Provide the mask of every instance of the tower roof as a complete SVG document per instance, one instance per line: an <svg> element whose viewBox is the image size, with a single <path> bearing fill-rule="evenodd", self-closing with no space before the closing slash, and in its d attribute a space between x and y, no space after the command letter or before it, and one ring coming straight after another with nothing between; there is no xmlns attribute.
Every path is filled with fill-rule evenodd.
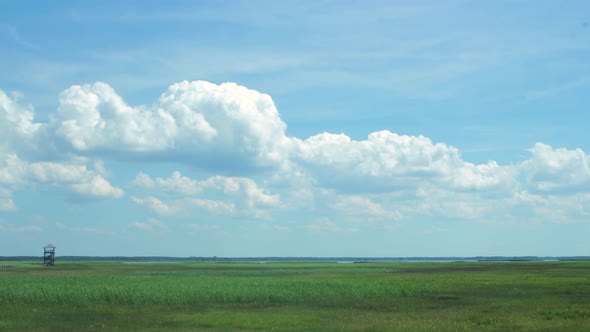
<svg viewBox="0 0 590 332"><path fill-rule="evenodd" d="M47 244L47 245L43 247L45 248L57 248L55 246L51 244Z"/></svg>

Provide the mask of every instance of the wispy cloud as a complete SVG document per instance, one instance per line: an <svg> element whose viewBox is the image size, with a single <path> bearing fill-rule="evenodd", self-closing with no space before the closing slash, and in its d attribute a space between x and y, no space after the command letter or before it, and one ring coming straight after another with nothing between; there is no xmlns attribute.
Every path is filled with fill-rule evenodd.
<svg viewBox="0 0 590 332"><path fill-rule="evenodd" d="M128 225L128 229L132 230L136 230L146 232L161 232L166 231L168 230L168 226L160 221L156 219L151 218L144 222L142 222L136 221L132 222Z"/></svg>
<svg viewBox="0 0 590 332"><path fill-rule="evenodd" d="M308 231L315 234L324 235L332 233L354 233L360 230L358 228L350 227L343 227L337 224L329 218L317 218L310 222L306 227Z"/></svg>
<svg viewBox="0 0 590 332"><path fill-rule="evenodd" d="M34 232L40 232L43 230L41 227L32 225L21 226L8 223L6 223L0 222L0 233L6 232L7 233L13 233Z"/></svg>
<svg viewBox="0 0 590 332"><path fill-rule="evenodd" d="M590 85L590 76L584 76L579 78L558 84L557 84L540 89L531 91L527 93L526 98L530 100L534 100L553 97L558 96L562 94L578 88L586 87Z"/></svg>
<svg viewBox="0 0 590 332"><path fill-rule="evenodd" d="M18 45L27 49L35 50L39 49L39 46L30 42L23 37L17 30L14 26L6 25L6 28L12 40Z"/></svg>

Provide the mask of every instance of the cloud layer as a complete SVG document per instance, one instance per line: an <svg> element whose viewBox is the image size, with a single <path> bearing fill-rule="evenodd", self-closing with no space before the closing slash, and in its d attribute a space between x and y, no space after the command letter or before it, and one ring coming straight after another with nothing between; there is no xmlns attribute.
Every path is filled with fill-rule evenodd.
<svg viewBox="0 0 590 332"><path fill-rule="evenodd" d="M331 226L335 217L350 223L364 223L389 227L421 216L483 220L495 220L527 217L564 222L582 221L587 218L590 186L590 156L580 149L555 148L539 142L530 149L530 158L503 166L493 161L481 165L464 161L458 148L420 136L401 135L386 130L370 133L366 140L354 140L345 134L322 133L305 139L286 136L286 127L270 96L233 83L215 84L203 81L183 82L172 84L152 105L129 106L109 85L100 82L67 88L59 97L59 105L48 123L35 122L33 106L21 104L17 96L9 96L0 89L0 210L17 210L12 194L17 190L47 190L60 192L67 197L91 199L124 198L123 183L113 184L107 180L109 171L104 169L102 161L119 160L129 161L139 169L128 187L134 192L130 200L159 216L187 216L192 211L200 211L205 214L267 219L285 211L303 211L318 216L322 229L357 229L353 227ZM175 170L167 177L158 177L140 170L145 161L168 164L181 169L199 169L209 176L191 178ZM129 227L146 230L161 229L159 222L136 222Z"/></svg>

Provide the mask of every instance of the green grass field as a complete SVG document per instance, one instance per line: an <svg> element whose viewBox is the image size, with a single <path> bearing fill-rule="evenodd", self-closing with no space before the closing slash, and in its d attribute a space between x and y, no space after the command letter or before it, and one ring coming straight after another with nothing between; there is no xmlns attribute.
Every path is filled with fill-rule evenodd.
<svg viewBox="0 0 590 332"><path fill-rule="evenodd" d="M123 331L149 331L160 330L183 331L414 331L590 331L590 261L571 262L391 263L340 264L334 263L179 263L162 264L76 263L59 262L55 267L44 267L37 263L9 263L15 267L0 269L0 331L84 331L88 330Z"/></svg>

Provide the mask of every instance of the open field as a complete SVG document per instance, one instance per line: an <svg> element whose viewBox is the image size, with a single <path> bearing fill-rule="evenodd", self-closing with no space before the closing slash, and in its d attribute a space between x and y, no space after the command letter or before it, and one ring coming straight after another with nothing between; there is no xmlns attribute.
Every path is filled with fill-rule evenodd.
<svg viewBox="0 0 590 332"><path fill-rule="evenodd" d="M0 331L120 330L125 331L173 330L178 331L262 331L266 330L289 331L359 331L558 331L590 331L590 261L564 262L376 263L354 264L320 263L195 263L143 264L103 263L73 263L59 262L55 267L43 267L39 263L9 262L10 267L0 269Z"/></svg>

